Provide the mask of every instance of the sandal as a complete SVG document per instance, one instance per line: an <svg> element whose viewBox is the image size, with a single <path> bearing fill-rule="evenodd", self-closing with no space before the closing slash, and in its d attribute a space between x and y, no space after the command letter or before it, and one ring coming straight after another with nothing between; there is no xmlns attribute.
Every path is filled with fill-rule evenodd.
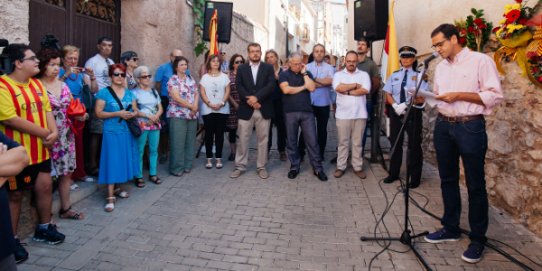
<svg viewBox="0 0 542 271"><path fill-rule="evenodd" d="M216 158L216 165L214 166L218 169L221 169L223 166L222 161L221 163L221 158Z"/></svg>
<svg viewBox="0 0 542 271"><path fill-rule="evenodd" d="M155 175L153 176L149 176L149 181L150 181L158 185L162 183L161 179Z"/></svg>
<svg viewBox="0 0 542 271"><path fill-rule="evenodd" d="M208 158L207 161L206 165L204 166L208 169L211 169L213 167L212 162L212 158Z"/></svg>
<svg viewBox="0 0 542 271"><path fill-rule="evenodd" d="M109 202L105 205L104 210L107 212L111 212L113 211L115 207L114 204L116 200L116 198L114 197L107 197L106 200L111 201L113 202Z"/></svg>
<svg viewBox="0 0 542 271"><path fill-rule="evenodd" d="M64 219L83 220L84 218L84 214L78 211L74 210L73 211L71 206L64 210L61 208L59 211L59 217Z"/></svg>
<svg viewBox="0 0 542 271"><path fill-rule="evenodd" d="M135 181L135 186L139 188L144 188L145 186L145 180L144 182L143 178L136 178Z"/></svg>
<svg viewBox="0 0 542 271"><path fill-rule="evenodd" d="M122 190L119 188L118 188L114 190L114 195L124 199L124 198L128 198L130 196L127 191Z"/></svg>

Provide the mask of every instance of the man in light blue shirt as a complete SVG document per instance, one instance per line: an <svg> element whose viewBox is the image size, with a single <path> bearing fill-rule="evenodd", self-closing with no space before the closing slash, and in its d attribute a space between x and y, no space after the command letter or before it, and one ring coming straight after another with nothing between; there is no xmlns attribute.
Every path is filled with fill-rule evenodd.
<svg viewBox="0 0 542 271"><path fill-rule="evenodd" d="M317 131L317 136L320 154L323 160L327 139L327 126L329 118L331 101L330 94L333 90L331 86L334 74L334 67L324 61L325 53L325 47L321 44L316 44L313 48L313 53L314 61L308 64L307 65L307 70L313 75L316 86L315 91L310 93L313 111L316 119ZM301 134L299 142L301 156L303 156L305 145Z"/></svg>

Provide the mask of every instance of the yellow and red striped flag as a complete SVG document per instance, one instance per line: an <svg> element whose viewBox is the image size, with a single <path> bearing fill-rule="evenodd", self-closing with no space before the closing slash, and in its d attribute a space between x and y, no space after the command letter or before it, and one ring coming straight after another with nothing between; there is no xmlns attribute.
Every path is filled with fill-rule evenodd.
<svg viewBox="0 0 542 271"><path fill-rule="evenodd" d="M390 0L390 4L388 22L388 27L385 41L384 50L384 54L382 58L381 74L384 83L392 73L400 68L399 61L398 49L396 33L394 15L394 0Z"/></svg>
<svg viewBox="0 0 542 271"><path fill-rule="evenodd" d="M210 54L214 55L218 55L219 51L218 48L218 39L217 32L218 28L217 24L218 18L217 9L215 9L211 18L210 22L209 31L209 35L210 45L209 50Z"/></svg>

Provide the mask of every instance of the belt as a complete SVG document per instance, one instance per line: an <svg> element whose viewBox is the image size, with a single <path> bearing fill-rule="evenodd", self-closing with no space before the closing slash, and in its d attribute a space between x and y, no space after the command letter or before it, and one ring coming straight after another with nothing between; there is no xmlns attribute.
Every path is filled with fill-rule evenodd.
<svg viewBox="0 0 542 271"><path fill-rule="evenodd" d="M438 116L439 119L449 122L454 122L461 123L471 121L473 120L484 119L484 116L481 114L477 115L465 116L455 116L451 117L443 115L444 114L439 113Z"/></svg>

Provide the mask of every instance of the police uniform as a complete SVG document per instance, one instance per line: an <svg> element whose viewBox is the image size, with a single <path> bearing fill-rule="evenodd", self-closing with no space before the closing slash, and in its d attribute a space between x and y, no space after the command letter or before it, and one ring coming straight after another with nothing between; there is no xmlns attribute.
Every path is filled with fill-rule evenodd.
<svg viewBox="0 0 542 271"><path fill-rule="evenodd" d="M411 184L411 188L416 188L420 183L423 161L423 153L421 147L422 121L423 104L419 105L415 104L410 113L403 133L399 135L403 120L405 109L399 116L394 108L400 104L404 109L410 102L411 96L407 91L415 88L421 80L420 90L427 90L428 86L426 81L420 78L421 74L415 70L415 61L413 66L408 68L403 67L399 70L395 71L388 79L383 88L387 95L391 95L396 105L392 106L388 105L388 115L390 119L390 141L393 145L396 141L399 136L398 146L393 154L391 155L389 176L384 179L384 183L391 183L398 179L402 162L404 133L406 131L408 138L408 145L410 157L409 165L409 169ZM409 46L404 46L399 49L399 54L401 58L406 58L415 57L417 52L415 49Z"/></svg>

